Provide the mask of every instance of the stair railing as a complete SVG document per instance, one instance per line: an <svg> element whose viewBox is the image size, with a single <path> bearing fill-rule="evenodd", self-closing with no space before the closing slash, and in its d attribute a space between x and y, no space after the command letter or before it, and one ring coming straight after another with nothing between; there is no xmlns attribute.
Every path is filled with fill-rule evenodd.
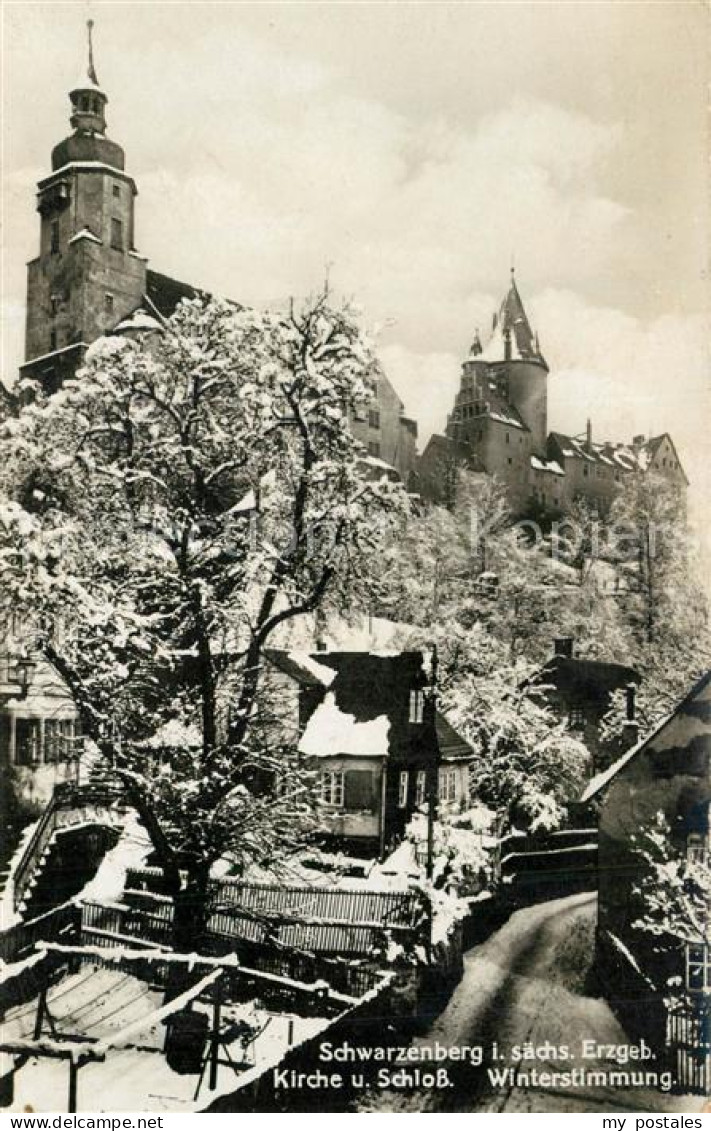
<svg viewBox="0 0 711 1131"><path fill-rule="evenodd" d="M38 866L58 827L58 815L61 811L89 804L110 804L120 797L120 789L108 785L93 783L82 785L66 782L55 786L51 797L32 835L14 872L9 878L13 885L13 904L16 912L24 898Z"/></svg>

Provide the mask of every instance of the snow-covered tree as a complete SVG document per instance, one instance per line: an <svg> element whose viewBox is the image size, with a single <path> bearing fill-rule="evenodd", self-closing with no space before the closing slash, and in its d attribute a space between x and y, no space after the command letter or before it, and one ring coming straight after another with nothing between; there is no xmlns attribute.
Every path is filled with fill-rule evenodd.
<svg viewBox="0 0 711 1131"><path fill-rule="evenodd" d="M667 967L675 972L688 963L690 981L697 980L701 989L705 984L704 968L711 950L711 863L708 852L708 834L698 834L698 845L675 845L669 824L663 814L658 814L656 824L638 837L638 849L644 868L644 879L635 892L642 912L632 925L652 940L653 949L659 954L672 958ZM670 975L664 988L671 1003L684 998L685 990L682 977L676 972Z"/></svg>
<svg viewBox="0 0 711 1131"><path fill-rule="evenodd" d="M701 588L694 575L694 558L682 489L658 473L649 471L628 476L613 503L609 518L610 553L625 584L626 597L621 597L622 608L639 645L644 646L668 642L684 644L707 619L707 609Z"/></svg>
<svg viewBox="0 0 711 1131"><path fill-rule="evenodd" d="M176 903L176 944L190 948L201 931L210 868L228 852L238 861L273 859L285 850L308 820L308 791L285 751L269 742L272 702L260 693L265 649L285 622L329 604L362 603L390 520L407 506L400 485L375 478L348 426L349 415L370 403L376 358L352 316L320 298L288 316L260 314L218 301L184 301L171 318L138 337L113 336L94 343L78 376L49 398L39 397L3 426L0 529L0 583L4 607L25 613L35 627L35 645L62 675L74 695L85 733L115 768L149 832Z"/></svg>

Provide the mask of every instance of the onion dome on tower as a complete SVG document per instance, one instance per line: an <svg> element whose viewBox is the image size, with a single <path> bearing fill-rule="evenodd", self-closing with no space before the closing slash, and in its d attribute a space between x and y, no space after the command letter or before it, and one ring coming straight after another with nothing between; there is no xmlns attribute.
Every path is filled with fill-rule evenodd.
<svg viewBox="0 0 711 1131"><path fill-rule="evenodd" d="M106 127L105 108L108 100L99 83L94 64L92 35L93 21L87 22L88 44L88 57L86 71L69 91L71 106L70 123L74 130L74 134L57 144L52 153L52 169L56 170L72 162L96 161L122 170L126 164L123 148L105 136Z"/></svg>

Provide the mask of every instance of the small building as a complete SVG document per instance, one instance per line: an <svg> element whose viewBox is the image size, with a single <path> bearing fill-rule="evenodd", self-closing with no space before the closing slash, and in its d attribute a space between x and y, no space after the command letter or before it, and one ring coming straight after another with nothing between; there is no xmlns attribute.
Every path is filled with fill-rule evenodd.
<svg viewBox="0 0 711 1131"><path fill-rule="evenodd" d="M0 640L0 870L6 866L17 845L21 831L28 821L46 805L56 784L76 779L81 742L78 712L68 689L53 668L45 662L27 659L7 632Z"/></svg>
<svg viewBox="0 0 711 1131"><path fill-rule="evenodd" d="M400 840L413 813L438 800L449 809L468 805L470 748L435 707L436 664L432 655L416 651L379 653L321 651L313 653L271 651L267 654L274 667L298 690L298 750L306 765L317 771L323 833L353 849L382 855Z"/></svg>
<svg viewBox="0 0 711 1131"><path fill-rule="evenodd" d="M699 1083L711 1084L711 1053L708 1024L711 1007L711 952L703 942L682 942L672 936L664 946L664 936L651 936L635 926L645 908L643 891L647 867L639 852L644 830L654 828L660 813L669 829L670 852L681 858L708 860L711 793L711 674L710 670L651 734L590 783L581 800L586 803L596 801L600 804L598 874L599 898L598 929L598 966L606 995L619 1013L631 1037L644 1036L658 1049L666 1046L674 1061L678 1077L688 1090L696 1090ZM668 1005L671 993L691 999L693 1008L680 1016Z"/></svg>
<svg viewBox="0 0 711 1131"><path fill-rule="evenodd" d="M530 685L543 689L546 700L559 716L575 731L580 740L591 752L594 773L633 744L637 737L637 725L635 719L636 690L641 681L641 675L632 667L614 662L575 657L573 637L559 637L554 642L554 654L544 665ZM621 739L614 741L604 739L601 732L603 719L611 707L613 694L619 690L625 693L627 722Z"/></svg>

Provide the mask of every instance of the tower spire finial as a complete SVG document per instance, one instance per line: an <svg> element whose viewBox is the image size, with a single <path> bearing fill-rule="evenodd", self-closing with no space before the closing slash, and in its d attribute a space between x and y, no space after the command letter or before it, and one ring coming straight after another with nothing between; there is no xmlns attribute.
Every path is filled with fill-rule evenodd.
<svg viewBox="0 0 711 1131"><path fill-rule="evenodd" d="M92 83L98 86L99 84L94 64L93 49L93 41L92 34L94 23L93 19L89 18L86 22L87 29L88 51L88 59L87 74Z"/></svg>

